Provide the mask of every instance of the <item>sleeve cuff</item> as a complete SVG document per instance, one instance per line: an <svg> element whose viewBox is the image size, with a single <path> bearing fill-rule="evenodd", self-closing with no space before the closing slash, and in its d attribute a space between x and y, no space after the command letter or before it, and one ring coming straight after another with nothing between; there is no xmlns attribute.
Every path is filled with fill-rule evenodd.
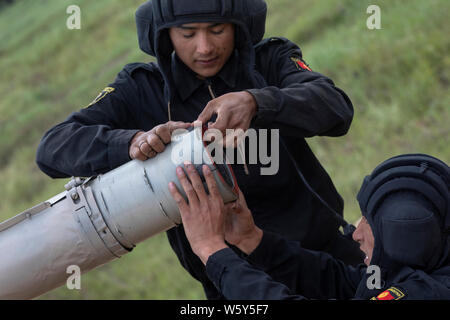
<svg viewBox="0 0 450 320"><path fill-rule="evenodd" d="M210 279L214 284L219 291L221 290L221 280L226 268L232 264L234 260L241 261L237 254L230 248L225 248L218 251L209 257L206 264L206 273Z"/></svg>
<svg viewBox="0 0 450 320"><path fill-rule="evenodd" d="M251 254L247 256L247 261L253 265L263 270L267 269L267 267L270 263L272 259L270 253L278 251L276 248L278 243L284 239L277 234L272 232L264 231L263 236L259 245Z"/></svg>
<svg viewBox="0 0 450 320"><path fill-rule="evenodd" d="M257 126L267 126L273 120L275 116L280 110L283 103L283 96L279 93L279 89L274 87L258 89L251 89L245 90L249 93L255 98L257 105L258 109L257 114L254 120Z"/></svg>
<svg viewBox="0 0 450 320"><path fill-rule="evenodd" d="M135 135L140 131L138 130L117 130L117 131L113 138L110 139L108 145L108 156L110 168L113 169L118 167L130 161L131 159L129 155L129 146L130 142Z"/></svg>

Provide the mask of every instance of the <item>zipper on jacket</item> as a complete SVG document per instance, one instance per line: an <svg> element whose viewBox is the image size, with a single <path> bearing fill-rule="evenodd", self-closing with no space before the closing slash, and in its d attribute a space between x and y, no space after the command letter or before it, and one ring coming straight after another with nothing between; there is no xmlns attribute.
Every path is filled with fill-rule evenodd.
<svg viewBox="0 0 450 320"><path fill-rule="evenodd" d="M245 138L242 142L237 145L237 150L243 160L243 164L245 173L246 175L250 175L248 167L246 163L245 150ZM210 95L212 99L216 99L216 95L212 87L211 81L207 80L208 88Z"/></svg>
<svg viewBox="0 0 450 320"><path fill-rule="evenodd" d="M210 95L212 98L212 99L216 99L216 96L212 88L212 86L211 82L208 81L208 88Z"/></svg>

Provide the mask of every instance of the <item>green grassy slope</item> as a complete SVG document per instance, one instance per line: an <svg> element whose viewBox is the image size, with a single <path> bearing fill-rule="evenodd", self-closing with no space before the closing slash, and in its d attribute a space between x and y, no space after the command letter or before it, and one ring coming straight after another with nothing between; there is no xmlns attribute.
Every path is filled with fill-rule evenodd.
<svg viewBox="0 0 450 320"><path fill-rule="evenodd" d="M450 110L449 103L450 25L446 17L450 4L447 0L386 0L382 1L354 0L339 1L331 0L268 0L269 12L267 36L286 36L301 46L305 59L314 70L330 76L351 98L355 107L355 119L349 134L341 138L313 138L310 142L318 157L329 172L346 202L346 216L351 222L360 217L355 197L364 176L382 160L399 153L422 152L432 154L448 162L450 158L449 136ZM46 130L79 109L89 104L103 88L113 81L115 76L126 63L152 60L138 50L133 13L142 0L113 1L61 0L16 0L14 5L0 8L0 181L0 222L62 191L66 180L51 180L39 171L34 162L34 156L39 140ZM201 286L180 267L163 234L140 244L131 254L82 276L82 291L71 291L61 288L45 295L42 299L204 299ZM380 5L382 12L382 30L368 30L366 26L366 8L371 4ZM82 30L66 29L66 7L72 4L80 5L82 13Z"/></svg>

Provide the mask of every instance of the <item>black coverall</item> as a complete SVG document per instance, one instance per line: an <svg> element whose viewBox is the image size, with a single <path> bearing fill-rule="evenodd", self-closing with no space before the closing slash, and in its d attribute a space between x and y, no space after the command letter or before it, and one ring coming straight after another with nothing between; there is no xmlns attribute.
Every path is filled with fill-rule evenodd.
<svg viewBox="0 0 450 320"><path fill-rule="evenodd" d="M298 176L288 151L311 186L336 212L343 213L343 203L330 178L310 149L304 138L316 136L342 136L348 131L353 115L353 107L347 95L325 76L309 70L301 63L302 53L296 45L284 38L273 38L262 41L255 48L255 70L265 85L260 88L254 88L245 75L246 63L237 50L218 75L206 80L201 80L173 54L170 68L177 88L170 107L171 121L194 122L208 102L212 99L211 90L218 96L231 92L247 90L255 97L258 105L258 113L252 123L252 128L280 129L280 135L284 143L280 145L280 164L278 174L271 176L260 175L261 163L248 165L250 174L246 175L242 165L232 165L238 183L254 215L256 224L266 230L279 233L289 239L301 241L304 247L328 252L348 263L356 264L363 260L358 244L344 238L339 231L339 221L305 186ZM37 152L37 163L42 170L53 178L76 176L86 177L105 173L129 161L129 142L138 131L147 131L169 120L167 86L159 66L154 63L136 63L125 66L114 82L99 95L90 106L69 116L67 120L48 131L43 138ZM167 232L170 243L184 267L203 284L207 297L212 299L221 297L206 275L204 266L191 250L182 226L171 229Z"/></svg>
<svg viewBox="0 0 450 320"><path fill-rule="evenodd" d="M431 272L427 272L406 266L397 269L388 277L383 282L382 288L368 288L367 283L368 278L373 274L363 263L355 267L349 266L325 253L303 249L298 242L288 241L276 234L265 232L262 241L253 253L244 260L237 255L232 249L228 248L218 251L209 258L206 265L207 274L227 299L236 300L276 300L331 299L345 300L353 299L392 300L406 299L410 300L439 299L450 299L450 266L445 266Z"/></svg>

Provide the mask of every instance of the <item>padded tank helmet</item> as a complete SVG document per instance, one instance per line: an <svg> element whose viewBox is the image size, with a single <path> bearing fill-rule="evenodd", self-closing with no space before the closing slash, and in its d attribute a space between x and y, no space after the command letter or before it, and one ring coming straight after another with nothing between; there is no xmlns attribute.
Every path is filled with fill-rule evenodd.
<svg viewBox="0 0 450 320"><path fill-rule="evenodd" d="M173 46L169 34L169 28L185 24L206 22L221 23L231 23L235 25L235 47L239 52L240 59L247 65L248 71L244 73L255 87L262 87L260 79L254 73L255 55L254 45L262 40L265 32L265 25L267 13L267 6L264 0L150 0L140 6L136 13L136 21L139 45L142 51L157 58L158 64L167 86L169 101L173 98L175 86L173 76L170 68L173 50Z"/></svg>
<svg viewBox="0 0 450 320"><path fill-rule="evenodd" d="M141 49L148 54L156 57L166 54L170 54L172 50L171 42L166 31L168 28L185 24L203 22L232 23L238 27L239 31L237 45L242 47L248 41L253 45L262 40L265 32L265 26L267 11L267 6L264 0L150 0L140 6L136 13L136 20L139 44Z"/></svg>
<svg viewBox="0 0 450 320"><path fill-rule="evenodd" d="M431 156L420 154L411 154L394 157L380 164L371 174L365 178L357 198L363 215L368 221L372 229L375 239L375 245L371 264L390 269L394 267L408 266L426 271L434 270L450 263L449 255L450 243L449 235L450 225L450 197L449 193L450 181L450 170L447 164Z"/></svg>

